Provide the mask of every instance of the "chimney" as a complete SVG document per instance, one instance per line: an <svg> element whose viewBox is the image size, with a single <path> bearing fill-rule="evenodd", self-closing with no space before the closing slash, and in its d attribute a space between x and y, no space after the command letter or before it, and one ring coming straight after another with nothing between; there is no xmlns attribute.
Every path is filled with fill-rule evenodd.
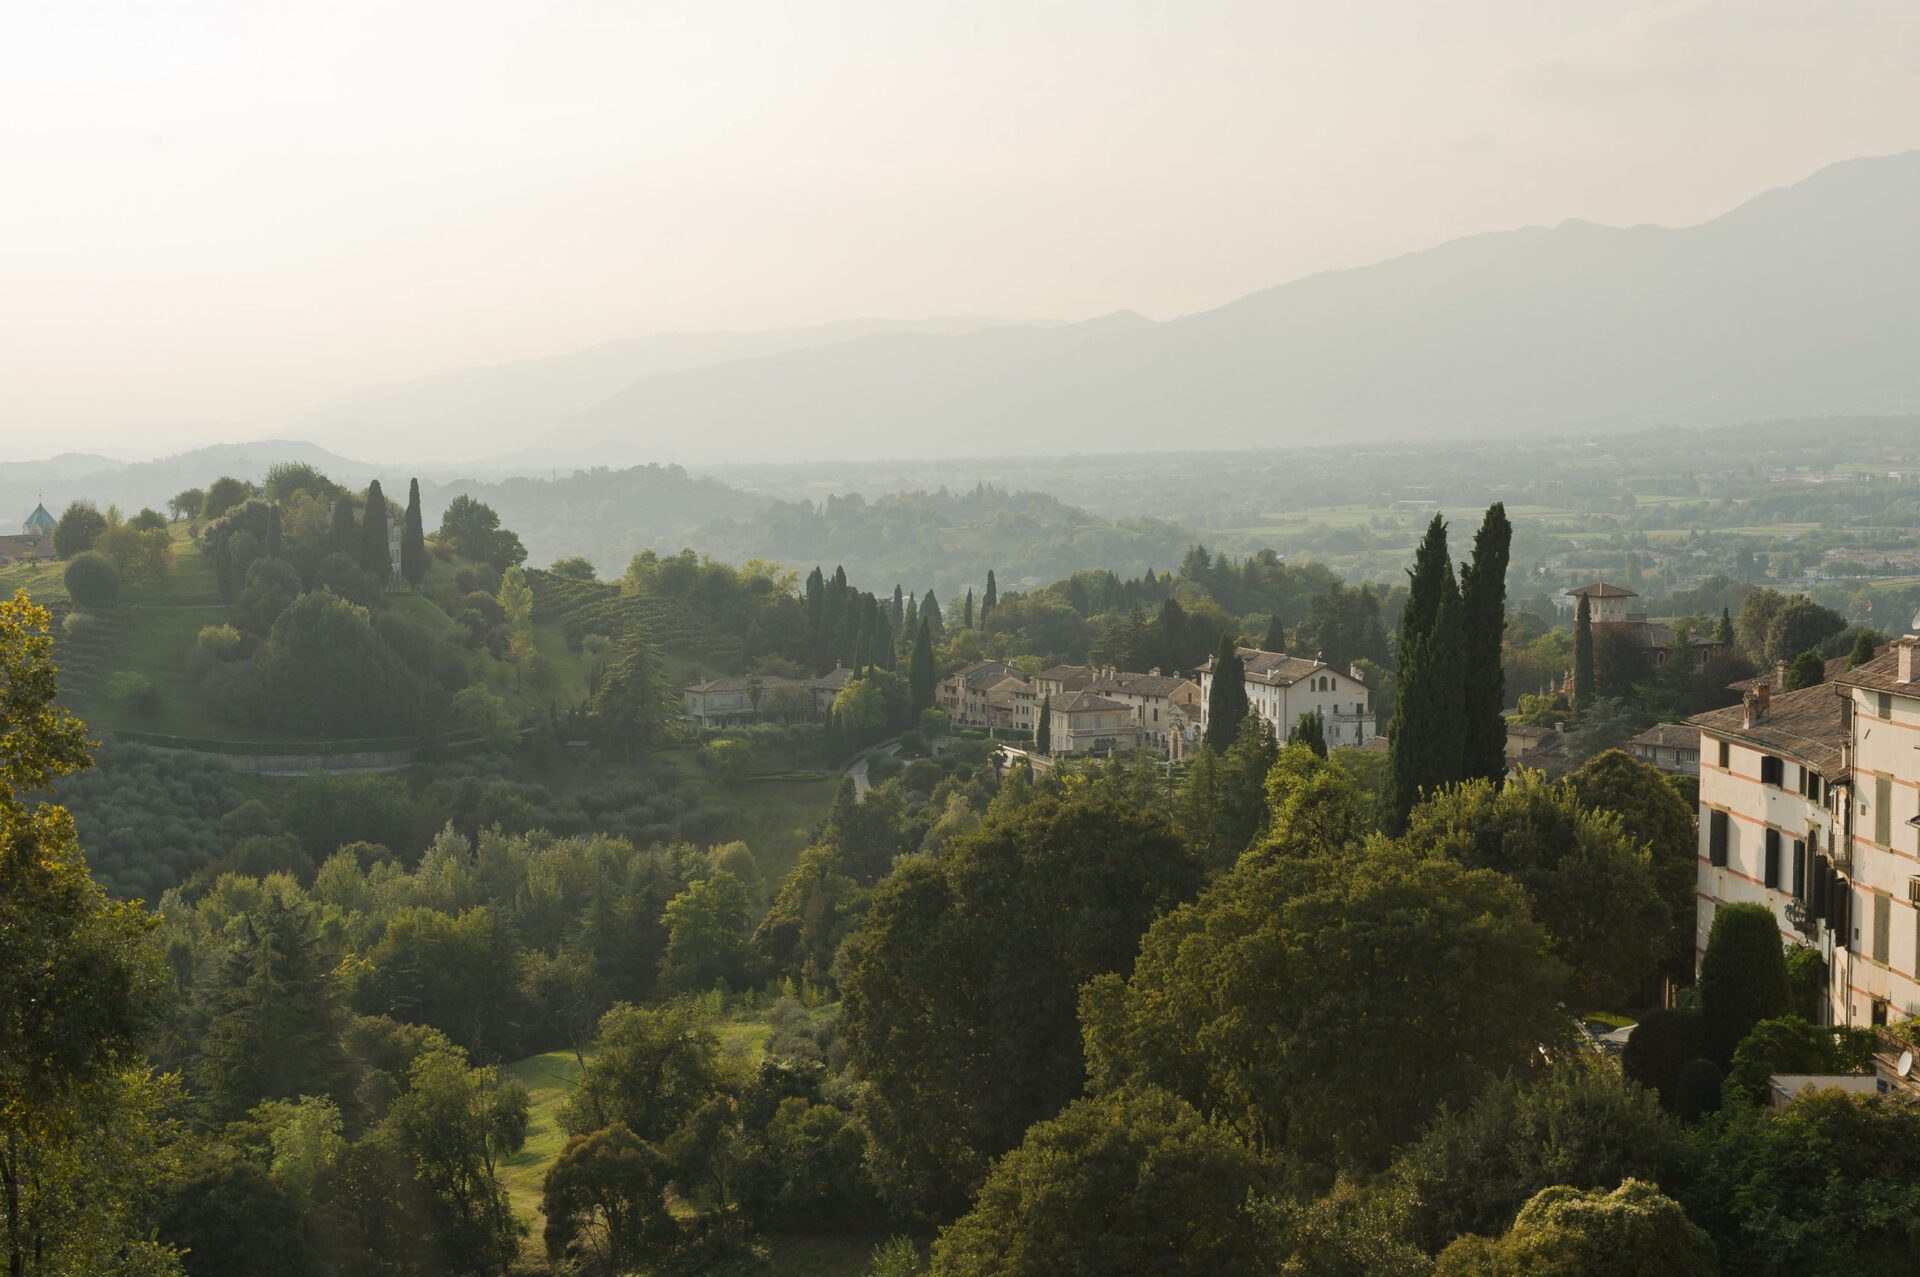
<svg viewBox="0 0 1920 1277"><path fill-rule="evenodd" d="M1780 686L1784 690L1786 686L1789 667L1787 660L1781 659L1776 661L1774 673L1774 685Z"/></svg>
<svg viewBox="0 0 1920 1277"><path fill-rule="evenodd" d="M1910 684L1916 681L1916 651L1920 649L1920 635L1908 634L1893 644L1897 653L1897 678L1900 683Z"/></svg>
<svg viewBox="0 0 1920 1277"><path fill-rule="evenodd" d="M1765 721L1770 701L1770 690L1767 684L1760 683L1748 691L1743 698L1743 726L1749 729L1760 723Z"/></svg>

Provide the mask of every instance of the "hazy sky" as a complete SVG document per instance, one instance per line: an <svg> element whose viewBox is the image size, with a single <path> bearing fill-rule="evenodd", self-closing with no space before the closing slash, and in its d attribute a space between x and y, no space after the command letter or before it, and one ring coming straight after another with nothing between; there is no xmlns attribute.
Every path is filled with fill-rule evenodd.
<svg viewBox="0 0 1920 1277"><path fill-rule="evenodd" d="M1475 231L1565 219L1689 224L1836 160L1920 147L1920 2L1519 0L1294 3L861 0L283 3L23 1L0 8L0 456L73 448L169 450L222 434L246 438L340 389L669 329L770 327L860 315L1079 318L1122 308L1171 317L1320 269L1358 264ZM191 418L222 423L145 434L125 423Z"/></svg>

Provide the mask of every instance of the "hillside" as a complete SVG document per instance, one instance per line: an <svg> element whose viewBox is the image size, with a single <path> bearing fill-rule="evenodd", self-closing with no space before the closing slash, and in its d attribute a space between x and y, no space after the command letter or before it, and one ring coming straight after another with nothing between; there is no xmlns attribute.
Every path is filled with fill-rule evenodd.
<svg viewBox="0 0 1920 1277"><path fill-rule="evenodd" d="M533 437L646 377L846 342L881 333L961 334L994 322L979 318L945 317L916 321L861 318L813 326L750 332L663 333L609 342L553 356L457 370L427 377L348 390L296 419L296 429L338 447L389 450L395 437L440 441L439 455L469 459L487 452L517 452Z"/></svg>
<svg viewBox="0 0 1920 1277"><path fill-rule="evenodd" d="M1920 152L1838 164L1697 226L1612 228L1579 221L1474 236L1360 269L1315 274L1170 323L1100 321L1054 330L996 329L960 337L900 334L649 377L552 431L538 455L609 460L664 457L718 461L1030 451L1037 439L1050 451L1150 449L1183 446L1251 447L1369 439L1562 433L1812 415L1909 411L1920 405L1920 368L1911 361L1907 299L1920 290Z"/></svg>

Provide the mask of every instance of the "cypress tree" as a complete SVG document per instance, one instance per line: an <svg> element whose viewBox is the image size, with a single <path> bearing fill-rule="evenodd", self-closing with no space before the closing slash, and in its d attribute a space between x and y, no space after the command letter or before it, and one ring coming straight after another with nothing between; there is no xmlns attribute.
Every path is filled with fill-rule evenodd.
<svg viewBox="0 0 1920 1277"><path fill-rule="evenodd" d="M896 631L902 626L905 615L903 608L903 591L900 585L896 584L892 599L890 623Z"/></svg>
<svg viewBox="0 0 1920 1277"><path fill-rule="evenodd" d="M1036 727L1034 741L1034 751L1043 755L1050 754L1051 711L1049 694L1043 700Z"/></svg>
<svg viewBox="0 0 1920 1277"><path fill-rule="evenodd" d="M1249 710L1249 705L1244 683L1244 666L1231 635L1223 635L1213 665L1207 703L1205 741L1214 747L1215 753L1223 753L1232 745Z"/></svg>
<svg viewBox="0 0 1920 1277"><path fill-rule="evenodd" d="M1185 666L1188 648L1187 619L1184 610L1175 598L1169 596L1163 603L1155 620L1153 640L1157 657L1154 663L1168 673Z"/></svg>
<svg viewBox="0 0 1920 1277"><path fill-rule="evenodd" d="M935 690L931 626L929 620L923 614L916 633L909 671L910 706L915 716L933 705Z"/></svg>
<svg viewBox="0 0 1920 1277"><path fill-rule="evenodd" d="M1324 759L1328 756L1328 748L1325 736L1324 717L1318 709L1304 712L1300 717L1290 743L1304 744L1317 756Z"/></svg>
<svg viewBox="0 0 1920 1277"><path fill-rule="evenodd" d="M401 548L401 562L403 574L410 584L417 586L421 584L427 571L427 554L424 543L424 532L418 479L410 480L409 502L406 509Z"/></svg>
<svg viewBox="0 0 1920 1277"><path fill-rule="evenodd" d="M329 536L331 550L357 559L359 546L358 533L352 498L344 492L335 503Z"/></svg>
<svg viewBox="0 0 1920 1277"><path fill-rule="evenodd" d="M379 481L375 480L369 485L361 528L359 561L362 568L382 582L390 579L392 568L391 557L388 542L388 514L385 500Z"/></svg>
<svg viewBox="0 0 1920 1277"><path fill-rule="evenodd" d="M1578 600L1575 623L1574 644L1574 681L1572 707L1576 717L1585 712L1591 705L1594 698L1595 674L1590 604L1587 596L1581 595Z"/></svg>
<svg viewBox="0 0 1920 1277"><path fill-rule="evenodd" d="M1445 521L1436 514L1419 548L1410 574L1409 595L1402 612L1397 659L1394 721L1390 729L1391 763L1387 832L1397 834L1405 829L1408 814L1424 794L1460 778L1464 740L1460 719L1465 705L1459 654L1460 598L1448 550Z"/></svg>
<svg viewBox="0 0 1920 1277"><path fill-rule="evenodd" d="M1262 650L1277 653L1284 653L1286 649L1285 625L1277 614L1271 617L1261 644Z"/></svg>
<svg viewBox="0 0 1920 1277"><path fill-rule="evenodd" d="M1715 639L1716 643L1729 647L1733 645L1735 638L1735 633L1729 610L1723 607L1722 614L1715 631Z"/></svg>
<svg viewBox="0 0 1920 1277"><path fill-rule="evenodd" d="M933 637L938 638L944 636L944 623L941 611L933 590L929 588L921 602L919 612L920 618L930 624Z"/></svg>
<svg viewBox="0 0 1920 1277"><path fill-rule="evenodd" d="M996 606L998 601L997 588L994 571L990 568L987 574L985 590L982 601L981 621L983 628L988 614Z"/></svg>
<svg viewBox="0 0 1920 1277"><path fill-rule="evenodd" d="M1475 538L1471 561L1463 571L1461 583L1463 692L1464 699L1462 779L1486 778L1498 785L1505 774L1505 688L1502 652L1505 622L1505 584L1509 563L1512 529L1501 502L1491 505Z"/></svg>
<svg viewBox="0 0 1920 1277"><path fill-rule="evenodd" d="M974 601L972 588L968 587L965 598L963 617L963 629L972 629L974 625Z"/></svg>

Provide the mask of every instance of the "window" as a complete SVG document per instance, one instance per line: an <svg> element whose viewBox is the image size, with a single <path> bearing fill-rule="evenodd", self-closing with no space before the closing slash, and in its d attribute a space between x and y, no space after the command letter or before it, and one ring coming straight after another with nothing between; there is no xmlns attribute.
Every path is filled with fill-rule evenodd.
<svg viewBox="0 0 1920 1277"><path fill-rule="evenodd" d="M1784 789L1784 763L1780 758L1767 755L1761 755L1760 778L1763 784Z"/></svg>
<svg viewBox="0 0 1920 1277"><path fill-rule="evenodd" d="M1780 862L1781 838L1778 830L1770 827L1765 830L1764 885L1770 889L1777 889L1780 882Z"/></svg>
<svg viewBox="0 0 1920 1277"><path fill-rule="evenodd" d="M1711 810L1709 821L1709 863L1714 866L1725 866L1728 861L1728 847L1730 831L1729 814L1723 810Z"/></svg>
<svg viewBox="0 0 1920 1277"><path fill-rule="evenodd" d="M1730 742L1720 741L1718 745L1718 766L1722 769L1730 769Z"/></svg>
<svg viewBox="0 0 1920 1277"><path fill-rule="evenodd" d="M1874 894L1873 914L1872 953L1873 960L1884 965L1889 963L1890 951L1891 897L1883 892Z"/></svg>
<svg viewBox="0 0 1920 1277"><path fill-rule="evenodd" d="M1807 844L1805 840L1795 840L1793 854L1791 891L1795 899L1804 899L1806 892Z"/></svg>
<svg viewBox="0 0 1920 1277"><path fill-rule="evenodd" d="M1881 692L1876 697L1878 716L1883 719L1892 720L1892 705L1893 699L1891 693Z"/></svg>
<svg viewBox="0 0 1920 1277"><path fill-rule="evenodd" d="M1884 775L1875 777L1874 790L1874 841L1883 846L1891 846L1892 782L1890 777Z"/></svg>

